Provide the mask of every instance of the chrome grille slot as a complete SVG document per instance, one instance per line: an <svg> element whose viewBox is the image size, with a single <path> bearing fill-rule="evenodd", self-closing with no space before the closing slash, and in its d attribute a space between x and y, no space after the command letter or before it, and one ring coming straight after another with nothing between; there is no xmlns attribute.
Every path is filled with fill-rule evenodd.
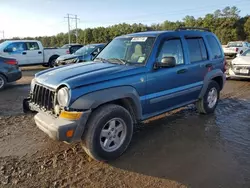
<svg viewBox="0 0 250 188"><path fill-rule="evenodd" d="M31 96L31 101L35 104L44 109L48 111L52 111L53 109L53 104L55 92L47 88L37 84L34 87L33 92Z"/></svg>

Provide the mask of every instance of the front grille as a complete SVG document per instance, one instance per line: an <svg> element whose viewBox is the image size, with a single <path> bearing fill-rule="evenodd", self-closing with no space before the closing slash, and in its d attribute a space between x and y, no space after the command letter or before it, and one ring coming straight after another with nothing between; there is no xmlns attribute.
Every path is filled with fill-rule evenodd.
<svg viewBox="0 0 250 188"><path fill-rule="evenodd" d="M55 94L55 92L51 90L40 85L36 84L34 87L33 92L31 96L31 102L32 102L37 105L43 109L48 110L46 111L51 111L53 110L53 106Z"/></svg>
<svg viewBox="0 0 250 188"><path fill-rule="evenodd" d="M237 75L250 76L250 67L239 66L235 66L233 69L234 73ZM243 69L248 69L249 70L248 74L244 73L241 73L240 70Z"/></svg>

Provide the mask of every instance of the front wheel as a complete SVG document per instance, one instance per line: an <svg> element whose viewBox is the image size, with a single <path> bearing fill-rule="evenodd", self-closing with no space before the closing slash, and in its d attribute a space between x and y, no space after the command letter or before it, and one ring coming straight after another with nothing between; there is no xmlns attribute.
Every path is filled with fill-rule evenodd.
<svg viewBox="0 0 250 188"><path fill-rule="evenodd" d="M217 106L220 94L220 88L217 82L216 82L212 80L209 84L207 90L205 94L200 100L196 102L196 106L199 113L204 114L209 114L214 112L216 107Z"/></svg>
<svg viewBox="0 0 250 188"><path fill-rule="evenodd" d="M91 157L96 160L103 161L108 161L113 160L119 157L128 147L132 137L133 131L133 123L132 118L129 112L124 108L118 105L110 104L109 105L105 105L94 111L89 120L87 124L87 129L83 136L83 147L87 154Z"/></svg>

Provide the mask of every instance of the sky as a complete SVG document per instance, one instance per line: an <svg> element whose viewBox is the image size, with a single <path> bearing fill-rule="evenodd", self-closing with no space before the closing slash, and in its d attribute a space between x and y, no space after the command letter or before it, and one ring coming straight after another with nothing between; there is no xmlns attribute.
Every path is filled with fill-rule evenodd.
<svg viewBox="0 0 250 188"><path fill-rule="evenodd" d="M212 13L217 9L222 9L227 6L237 6L241 11L240 15L243 16L250 14L250 0L167 0L0 0L0 40L2 37L2 31L4 30L5 38L20 37L50 36L62 32L67 32L68 26L66 17L68 13L70 14L77 15L80 19L77 26L82 29L90 27L91 28L101 26L107 27L108 26L120 23L141 23L145 24L160 23L166 20L174 21L183 19L187 14L196 17L203 17L208 13ZM70 24L72 29L76 28L73 19Z"/></svg>

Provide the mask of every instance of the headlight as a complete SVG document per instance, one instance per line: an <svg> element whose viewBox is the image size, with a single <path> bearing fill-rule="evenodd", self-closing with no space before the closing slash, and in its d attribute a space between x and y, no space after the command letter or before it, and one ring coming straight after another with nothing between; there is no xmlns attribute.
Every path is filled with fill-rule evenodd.
<svg viewBox="0 0 250 188"><path fill-rule="evenodd" d="M58 102L60 106L66 106L69 100L69 92L67 88L65 87L61 88L58 92L57 97Z"/></svg>
<svg viewBox="0 0 250 188"><path fill-rule="evenodd" d="M33 92L35 84L35 79L32 79L30 87L30 91Z"/></svg>

